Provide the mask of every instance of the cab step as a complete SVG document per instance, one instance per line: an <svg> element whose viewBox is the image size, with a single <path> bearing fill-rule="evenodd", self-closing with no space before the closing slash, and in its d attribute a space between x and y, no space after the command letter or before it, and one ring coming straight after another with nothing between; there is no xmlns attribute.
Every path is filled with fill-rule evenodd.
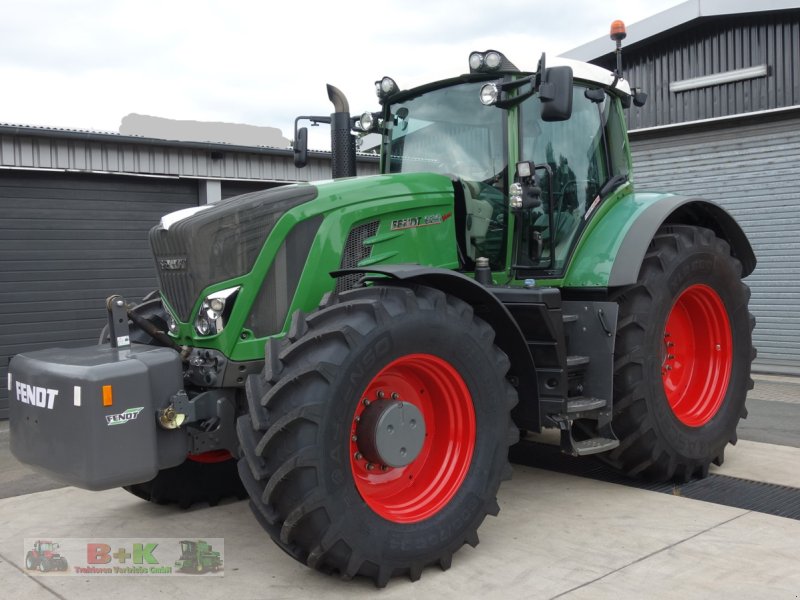
<svg viewBox="0 0 800 600"><path fill-rule="evenodd" d="M620 443L618 439L614 439L599 437L597 437L577 442L573 441L572 447L576 456L582 456L600 453L608 451L618 447Z"/></svg>
<svg viewBox="0 0 800 600"><path fill-rule="evenodd" d="M568 369L573 370L582 367L584 367L590 363L590 356L572 355L567 357L567 365Z"/></svg>
<svg viewBox="0 0 800 600"><path fill-rule="evenodd" d="M619 441L611 428L610 410L603 410L606 404L606 400L591 398L577 398L567 402L567 414L556 414L550 415L550 420L556 424L560 431L560 446L563 453L573 456L582 456L607 452L619 446ZM587 439L576 440L573 435L573 423L575 419L583 419L587 421L597 420L597 426L592 428L595 435ZM572 412L570 408L577 409Z"/></svg>
<svg viewBox="0 0 800 600"><path fill-rule="evenodd" d="M566 405L566 412L569 416L575 413L583 413L604 408L607 406L607 401L604 399L585 397L577 397L579 398L568 399Z"/></svg>

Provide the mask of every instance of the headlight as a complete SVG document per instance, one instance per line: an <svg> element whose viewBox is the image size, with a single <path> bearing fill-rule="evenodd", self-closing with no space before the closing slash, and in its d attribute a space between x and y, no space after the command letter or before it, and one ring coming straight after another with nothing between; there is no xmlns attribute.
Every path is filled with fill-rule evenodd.
<svg viewBox="0 0 800 600"><path fill-rule="evenodd" d="M219 334L225 327L230 314L237 294L241 287L239 286L212 293L203 300L201 307L195 322L195 330L202 336Z"/></svg>
<svg viewBox="0 0 800 600"><path fill-rule="evenodd" d="M167 310L167 325L169 333L176 334L178 330L178 326L177 322L171 313Z"/></svg>

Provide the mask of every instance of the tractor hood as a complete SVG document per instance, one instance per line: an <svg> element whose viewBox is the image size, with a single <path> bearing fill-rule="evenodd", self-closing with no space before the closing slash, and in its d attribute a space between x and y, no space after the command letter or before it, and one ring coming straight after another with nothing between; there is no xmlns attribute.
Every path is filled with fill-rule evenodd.
<svg viewBox="0 0 800 600"><path fill-rule="evenodd" d="M168 215L149 234L161 291L181 320L188 321L193 304L202 290L212 283L245 274L250 270L274 225L285 212L316 197L316 186L305 185L276 188L250 193L213 204Z"/></svg>
<svg viewBox="0 0 800 600"><path fill-rule="evenodd" d="M192 309L204 289L213 284L245 275L252 270L267 240L281 217L291 212L297 222L332 213L351 211L354 205L380 207L387 203L419 200L420 196L453 196L453 183L447 176L425 173L414 173L350 178L284 186L238 196L210 205L178 211L165 216L149 235L161 292L180 320L186 322L190 320Z"/></svg>

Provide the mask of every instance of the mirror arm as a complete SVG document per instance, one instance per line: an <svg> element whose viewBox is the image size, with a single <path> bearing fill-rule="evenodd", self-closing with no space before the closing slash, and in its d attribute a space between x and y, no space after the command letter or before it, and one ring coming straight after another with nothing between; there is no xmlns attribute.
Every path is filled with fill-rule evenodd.
<svg viewBox="0 0 800 600"><path fill-rule="evenodd" d="M298 128L298 125L301 120L309 120L313 126L323 123L330 124L332 118L321 116L298 116L294 122L294 139L293 143L294 163L296 168L302 168L306 166L307 160L307 128Z"/></svg>

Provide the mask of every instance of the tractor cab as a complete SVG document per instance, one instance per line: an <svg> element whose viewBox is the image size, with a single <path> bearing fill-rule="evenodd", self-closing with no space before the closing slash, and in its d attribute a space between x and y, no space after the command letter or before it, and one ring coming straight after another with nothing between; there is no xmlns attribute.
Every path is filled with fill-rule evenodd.
<svg viewBox="0 0 800 600"><path fill-rule="evenodd" d="M56 552L60 546L56 543L45 541L37 541L34 546L35 551L43 554Z"/></svg>
<svg viewBox="0 0 800 600"><path fill-rule="evenodd" d="M605 69L573 61L558 60L554 66L546 67L544 54L535 72L522 72L498 51L470 54L470 74L403 91L388 76L375 83L384 111L361 117L362 129L381 132L381 172L386 173L436 172L451 177L454 184L456 229L460 264L464 271L474 271L477 257L486 257L492 271L510 271L513 278L561 276L569 256L593 212L604 199L628 181L630 159L622 111L624 104L630 105L631 93L627 84Z"/></svg>

